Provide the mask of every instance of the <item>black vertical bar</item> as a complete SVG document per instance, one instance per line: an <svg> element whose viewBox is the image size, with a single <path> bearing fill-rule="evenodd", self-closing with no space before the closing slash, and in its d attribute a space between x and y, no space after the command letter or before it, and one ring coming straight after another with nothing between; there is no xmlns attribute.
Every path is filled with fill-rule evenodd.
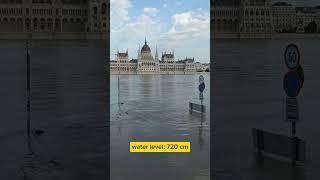
<svg viewBox="0 0 320 180"><path fill-rule="evenodd" d="M119 76L121 75L118 75L118 79L117 83L118 87L118 104L120 110L120 81Z"/></svg>
<svg viewBox="0 0 320 180"><path fill-rule="evenodd" d="M300 141L298 137L293 138L295 139L295 160L298 161L299 161L300 157L299 156L299 147Z"/></svg>
<svg viewBox="0 0 320 180"><path fill-rule="evenodd" d="M257 142L258 154L259 158L262 158L262 152L264 149L264 138L263 131L259 130L255 131L257 132Z"/></svg>
<svg viewBox="0 0 320 180"><path fill-rule="evenodd" d="M27 40L26 46L27 50L27 126L28 138L30 138L30 123L31 115L30 108L31 110L30 105L31 98L30 95L31 97L30 90L30 61L29 46L28 48L29 44Z"/></svg>
<svg viewBox="0 0 320 180"><path fill-rule="evenodd" d="M296 145L297 143L296 138L295 134L296 136L296 125L294 119L292 122L292 152L293 150L292 157L292 165L295 165L295 163L297 155L297 149Z"/></svg>
<svg viewBox="0 0 320 180"><path fill-rule="evenodd" d="M292 136L295 137L296 131L296 124L294 120L292 123Z"/></svg>

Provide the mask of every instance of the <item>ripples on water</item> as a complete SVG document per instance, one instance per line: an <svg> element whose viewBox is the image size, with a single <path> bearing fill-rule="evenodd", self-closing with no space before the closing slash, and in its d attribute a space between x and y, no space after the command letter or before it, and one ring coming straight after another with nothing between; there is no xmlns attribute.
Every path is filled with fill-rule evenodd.
<svg viewBox="0 0 320 180"><path fill-rule="evenodd" d="M320 90L317 67L319 67L320 63L317 53L319 44L319 40L282 40L260 41L215 41L214 48L214 59L216 63L213 73L214 82L212 95L214 99L211 105L215 107L212 113L211 111L214 135L213 139L214 145L213 155L214 177L217 179L222 179L267 180L271 179L288 180L295 179L299 180L312 179L317 179L320 175L317 170L319 166L320 159L320 155L318 151L320 143L316 140L319 136L318 125L318 111L315 107L319 106L319 100L317 95ZM295 43L299 45L301 54L301 64L304 69L305 79L304 86L298 98L299 104L299 110L301 122L297 124L297 135L307 141L307 165L292 169L289 163L283 163L270 159L266 159L264 163L264 168L259 168L255 162L253 154L251 128L259 128L268 131L285 135L289 135L291 131L291 125L285 122L285 96L282 83L284 74L287 72L283 58L284 48L290 43Z"/></svg>
<svg viewBox="0 0 320 180"><path fill-rule="evenodd" d="M198 78L200 74L195 75L120 75L119 79L120 85L120 103L118 106L118 76L112 74L110 84L111 94L111 179L115 180L119 179L191 179L208 179L209 175L209 129L210 103L209 105L210 93L209 74L205 74L206 88L204 94L204 103L207 107L207 111L202 117L196 114L190 114L189 109L189 101L200 103L198 91ZM129 141L191 141L191 153L167 153L133 154L128 152Z"/></svg>
<svg viewBox="0 0 320 180"><path fill-rule="evenodd" d="M0 179L85 179L98 179L106 176L106 133L107 129L106 122L106 91L105 66L106 62L105 55L106 49L104 43L96 41L32 41L30 49L31 61L31 107L32 111L31 118L31 126L33 130L38 129L45 131L41 136L32 133L31 147L35 154L30 154L26 139L26 59L25 42L19 41L0 41L0 51L2 62L0 79L3 84L0 93L2 99L0 103L2 118L1 122L0 141L1 150L0 164L7 164L1 170Z"/></svg>

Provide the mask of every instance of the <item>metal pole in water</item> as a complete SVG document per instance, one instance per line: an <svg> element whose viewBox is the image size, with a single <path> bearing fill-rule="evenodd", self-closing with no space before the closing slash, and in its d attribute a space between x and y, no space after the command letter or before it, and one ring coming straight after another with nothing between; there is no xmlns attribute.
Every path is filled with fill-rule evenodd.
<svg viewBox="0 0 320 180"><path fill-rule="evenodd" d="M296 126L295 122L292 122L292 136L295 137L296 131Z"/></svg>
<svg viewBox="0 0 320 180"><path fill-rule="evenodd" d="M29 47L29 43L27 40L26 44L27 56L27 128L28 138L30 138L30 131L31 111L30 113L31 108L30 101L31 101L30 84L30 60Z"/></svg>
<svg viewBox="0 0 320 180"><path fill-rule="evenodd" d="M119 80L120 82L119 76L118 74L118 104L120 107L120 83Z"/></svg>
<svg viewBox="0 0 320 180"><path fill-rule="evenodd" d="M293 152L292 161L292 165L293 165L297 164L295 163L298 151L297 153L297 146L296 148L297 141L295 136L296 134L296 124L293 120L292 122L292 148Z"/></svg>
<svg viewBox="0 0 320 180"><path fill-rule="evenodd" d="M30 60L29 47L29 43L27 39L26 46L27 64L27 142L29 153L28 155L34 155L34 153L32 149L31 142L31 79L31 74L30 69L31 65Z"/></svg>

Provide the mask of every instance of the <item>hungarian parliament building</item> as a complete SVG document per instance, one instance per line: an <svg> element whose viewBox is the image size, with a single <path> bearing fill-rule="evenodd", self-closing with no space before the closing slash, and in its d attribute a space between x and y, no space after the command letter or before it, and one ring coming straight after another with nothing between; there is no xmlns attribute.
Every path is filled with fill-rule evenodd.
<svg viewBox="0 0 320 180"><path fill-rule="evenodd" d="M196 72L199 66L203 65L199 63L195 63L194 58L186 58L182 60L175 61L175 55L174 51L172 52L162 52L160 58L156 47L154 57L149 46L145 39L145 43L141 49L139 47L137 55L137 59L133 59L129 60L129 56L128 51L124 52L117 52L115 59L110 62L110 73L113 74L192 74ZM209 62L206 66L209 67Z"/></svg>
<svg viewBox="0 0 320 180"><path fill-rule="evenodd" d="M271 0L211 0L212 5L211 8L211 36L214 38L243 38L254 39L259 38L268 39L281 33L304 33L307 29L308 25L311 23L317 24L318 29L313 32L320 32L320 6L312 7L296 7L286 2L276 2L272 3Z"/></svg>
<svg viewBox="0 0 320 180"><path fill-rule="evenodd" d="M0 0L0 39L25 39L29 38L36 39L106 39L109 29L109 16L110 3L105 0Z"/></svg>

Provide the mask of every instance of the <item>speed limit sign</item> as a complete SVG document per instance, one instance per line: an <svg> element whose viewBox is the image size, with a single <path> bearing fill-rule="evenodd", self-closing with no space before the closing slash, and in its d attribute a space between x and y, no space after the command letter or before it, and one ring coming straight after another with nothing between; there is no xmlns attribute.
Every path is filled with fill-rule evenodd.
<svg viewBox="0 0 320 180"><path fill-rule="evenodd" d="M294 44L289 44L286 48L285 50L284 57L286 65L290 70L296 69L299 65L300 57L300 53L298 47Z"/></svg>

